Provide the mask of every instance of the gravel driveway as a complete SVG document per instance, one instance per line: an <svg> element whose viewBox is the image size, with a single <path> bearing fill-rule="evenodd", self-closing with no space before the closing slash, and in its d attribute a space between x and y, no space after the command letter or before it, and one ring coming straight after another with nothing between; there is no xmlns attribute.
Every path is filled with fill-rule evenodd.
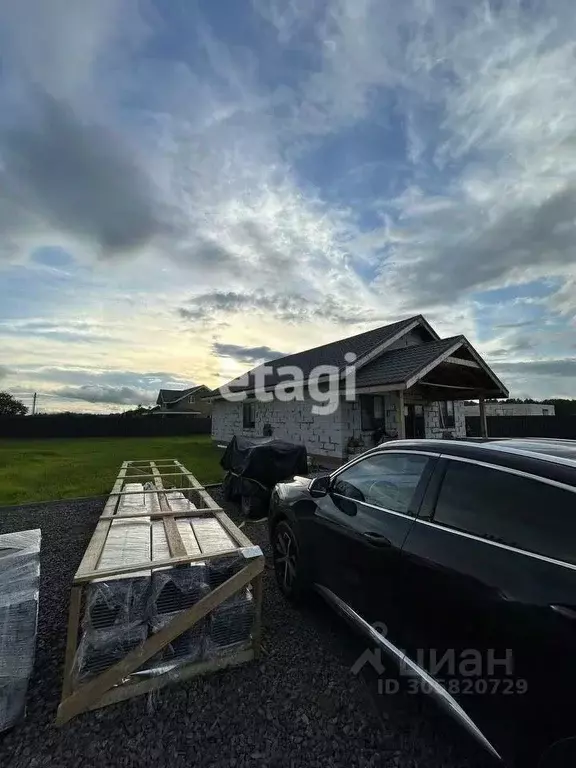
<svg viewBox="0 0 576 768"><path fill-rule="evenodd" d="M485 768L489 763L470 741L436 711L429 701L409 695L377 696L374 680L353 675L350 668L362 650L359 640L317 599L304 611L295 610L278 594L271 569L266 571L263 616L264 654L259 662L164 689L156 693L81 716L59 729L53 725L61 689L69 592L72 578L102 510L103 500L1 509L0 533L38 527L42 529L40 616L35 670L29 691L27 719L0 738L0 765L4 768L84 768L210 766L319 766L399 766L403 768ZM246 534L269 555L265 524L248 524ZM237 520L235 508L223 504Z"/></svg>

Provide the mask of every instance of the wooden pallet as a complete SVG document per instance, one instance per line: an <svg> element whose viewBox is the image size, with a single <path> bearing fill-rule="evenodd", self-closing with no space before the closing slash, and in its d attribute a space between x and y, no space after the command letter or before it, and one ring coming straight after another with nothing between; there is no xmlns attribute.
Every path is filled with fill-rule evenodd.
<svg viewBox="0 0 576 768"><path fill-rule="evenodd" d="M70 603L62 696L55 723L62 725L80 713L106 706L192 677L244 663L258 657L260 651L262 586L264 556L222 510L193 475L176 459L124 462L73 581ZM96 580L100 581L158 569L214 560L235 554L245 559L245 566L189 608L178 612L169 624L160 629L114 664L87 681L76 684L73 672L79 637L83 590ZM229 654L202 661L183 663L166 673L151 677L131 675L169 644L204 618L215 608L251 584L254 607L254 617L250 641ZM163 522L170 558L141 562L115 568L99 569L99 563L113 522L140 517ZM176 522L179 517L196 518L200 516L216 519L235 544L229 550L189 555ZM146 514L119 509L119 500L130 495L125 486L136 481L142 483L151 481L156 489L137 493L152 494L158 501L153 510L147 509ZM165 494L176 489L197 508L173 512ZM175 488L168 487L164 481L174 484Z"/></svg>

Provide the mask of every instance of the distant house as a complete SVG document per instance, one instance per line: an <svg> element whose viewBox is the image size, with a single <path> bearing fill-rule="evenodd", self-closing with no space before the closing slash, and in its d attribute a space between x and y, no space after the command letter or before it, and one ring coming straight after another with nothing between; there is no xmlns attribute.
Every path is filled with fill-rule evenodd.
<svg viewBox="0 0 576 768"><path fill-rule="evenodd" d="M555 406L544 403L515 403L493 402L487 402L485 405L486 416L555 416ZM479 404L464 405L464 412L466 417L475 417L479 416Z"/></svg>
<svg viewBox="0 0 576 768"><path fill-rule="evenodd" d="M212 406L209 400L203 399L210 393L210 389L203 385L198 385L184 390L160 389L156 403L156 407L152 410L154 415L183 415L199 417L211 416Z"/></svg>
<svg viewBox="0 0 576 768"><path fill-rule="evenodd" d="M212 438L218 442L227 442L234 434L258 437L269 435L305 445L312 456L341 461L351 454L387 438L441 438L466 436L464 400L508 397L508 390L464 336L442 339L421 315L399 322L278 359L267 365L258 367L212 392ZM332 412L319 413L315 405L327 380L324 370L332 370L335 408ZM283 395L281 388L297 371L302 395L291 400ZM318 370L325 378L315 379Z"/></svg>

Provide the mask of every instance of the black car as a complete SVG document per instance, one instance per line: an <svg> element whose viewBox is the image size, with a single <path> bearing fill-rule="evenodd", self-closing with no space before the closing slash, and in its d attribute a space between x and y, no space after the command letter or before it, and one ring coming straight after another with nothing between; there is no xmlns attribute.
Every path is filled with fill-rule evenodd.
<svg viewBox="0 0 576 768"><path fill-rule="evenodd" d="M271 499L269 522L277 583L288 598L297 599L314 587L371 640L363 658L383 677L390 658L398 662L402 681L416 692L432 693L484 746L497 762L518 766L576 766L576 441L507 439L477 441L407 440L388 442L369 451L328 475L311 479L299 478L277 485Z"/></svg>

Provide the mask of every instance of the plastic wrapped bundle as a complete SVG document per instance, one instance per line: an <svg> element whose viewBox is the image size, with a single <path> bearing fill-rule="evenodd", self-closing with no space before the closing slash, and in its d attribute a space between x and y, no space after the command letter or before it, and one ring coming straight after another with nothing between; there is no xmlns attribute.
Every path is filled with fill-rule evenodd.
<svg viewBox="0 0 576 768"><path fill-rule="evenodd" d="M28 681L33 669L37 626L40 566L39 557L41 536L40 529L0 535L0 732L16 723L24 713Z"/></svg>
<svg viewBox="0 0 576 768"><path fill-rule="evenodd" d="M187 511L196 509L196 506L186 498L181 492L173 491L166 492L166 496L170 509L175 512Z"/></svg>
<svg viewBox="0 0 576 768"><path fill-rule="evenodd" d="M232 550L237 547L230 536L215 517L199 517L191 519L191 524L202 554L210 554L216 552Z"/></svg>
<svg viewBox="0 0 576 768"><path fill-rule="evenodd" d="M250 640L254 616L254 602L251 592L247 589L214 609L209 616L209 631L207 641L207 656L224 654L232 650L237 646Z"/></svg>
<svg viewBox="0 0 576 768"><path fill-rule="evenodd" d="M28 678L0 678L0 731L4 730L11 727L19 721L24 714L28 683Z"/></svg>
<svg viewBox="0 0 576 768"><path fill-rule="evenodd" d="M153 620L159 615L171 613L189 608L201 599L209 590L207 583L206 563L202 562L197 562L187 565L157 569L152 572L152 585L147 614ZM170 552L163 522L154 521L152 525L152 561L160 561L170 557ZM179 532L187 553L191 556L202 554L188 520L181 519L176 521Z"/></svg>
<svg viewBox="0 0 576 768"><path fill-rule="evenodd" d="M204 659L207 634L207 620L203 619L199 622L176 638L154 657L150 660L150 666L172 662L195 662ZM154 634L169 624L178 614L177 612L172 614L164 614L150 622L150 633Z"/></svg>
<svg viewBox="0 0 576 768"><path fill-rule="evenodd" d="M133 624L143 619L150 588L150 578L148 574L137 578L118 578L105 581L97 581L89 584L86 590L86 600L84 616L82 624L85 630L101 630Z"/></svg>
<svg viewBox="0 0 576 768"><path fill-rule="evenodd" d="M80 642L76 655L74 669L75 676L80 680L99 674L122 659L132 650L146 640L148 633L147 624L137 624L130 626L123 626L106 630L92 630L85 632Z"/></svg>
<svg viewBox="0 0 576 768"><path fill-rule="evenodd" d="M219 586L241 570L245 565L245 560L239 555L234 554L227 556L211 560L207 564L207 581L210 589L212 590Z"/></svg>
<svg viewBox="0 0 576 768"><path fill-rule="evenodd" d="M86 593L86 604L83 625L85 629L101 630L134 623L143 620L150 583L150 571L146 570L126 575L94 580L88 587ZM150 522L148 518L141 520L114 521L110 528L97 570L103 570L150 561Z"/></svg>

